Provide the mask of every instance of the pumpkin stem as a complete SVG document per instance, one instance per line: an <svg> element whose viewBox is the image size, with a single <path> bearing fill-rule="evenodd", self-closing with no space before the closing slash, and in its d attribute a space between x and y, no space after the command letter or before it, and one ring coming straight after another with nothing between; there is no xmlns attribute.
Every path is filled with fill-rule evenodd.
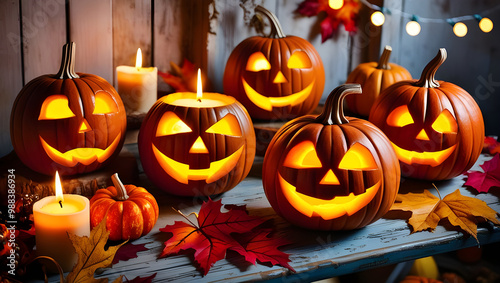
<svg viewBox="0 0 500 283"><path fill-rule="evenodd" d="M267 17L270 20L271 24L271 32L269 36L269 37L274 38L285 38L286 36L283 31L280 23L276 16L273 13L262 6L261 5L257 5L255 9L255 12L257 12L261 13Z"/></svg>
<svg viewBox="0 0 500 283"><path fill-rule="evenodd" d="M325 103L323 112L317 117L315 121L322 124L327 125L337 125L349 123L348 119L344 116L343 105L343 101L346 96L353 93L358 94L362 93L360 84L343 84L334 89L329 95Z"/></svg>
<svg viewBox="0 0 500 283"><path fill-rule="evenodd" d="M440 86L439 82L435 78L435 74L437 70L446 59L447 57L447 53L445 48L440 48L438 53L426 66L422 72L420 79L413 85L420 87L424 87L429 88L438 87Z"/></svg>
<svg viewBox="0 0 500 283"><path fill-rule="evenodd" d="M111 176L111 179L117 191L117 200L122 201L124 201L128 199L129 197L126 191L126 189L125 187L119 178L117 173L116 173Z"/></svg>
<svg viewBox="0 0 500 283"><path fill-rule="evenodd" d="M386 45L382 54L379 60L378 64L376 68L379 69L389 70L390 68L389 64L389 60L392 50L391 46L387 45Z"/></svg>
<svg viewBox="0 0 500 283"><path fill-rule="evenodd" d="M63 47L61 65L59 70L56 76L59 79L70 79L79 78L79 76L75 73L74 68L75 56L75 52L76 44L73 42L72 42L65 44Z"/></svg>

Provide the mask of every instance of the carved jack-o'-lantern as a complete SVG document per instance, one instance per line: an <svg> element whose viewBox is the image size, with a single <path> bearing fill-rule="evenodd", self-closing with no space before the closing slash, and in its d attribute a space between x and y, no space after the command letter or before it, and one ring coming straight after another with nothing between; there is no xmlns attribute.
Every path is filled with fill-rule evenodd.
<svg viewBox="0 0 500 283"><path fill-rule="evenodd" d="M391 141L400 161L403 175L420 179L439 180L452 178L459 175L469 169L476 161L481 151L484 137L484 125L481 112L475 101L465 90L451 83L435 80L434 76L439 66L446 60L446 50L442 47L437 56L424 68L420 80L411 80L399 82L386 89L375 103L371 111L369 120L381 129Z"/></svg>
<svg viewBox="0 0 500 283"><path fill-rule="evenodd" d="M348 93L360 93L360 85L342 85L334 90L326 102L324 112L318 116L305 116L294 119L281 128L274 137L266 152L263 167L263 184L267 198L277 213L294 224L307 228L325 230L343 230L360 228L378 219L388 211L394 201L398 191L400 175L398 161L387 137L377 128L365 120L344 117L342 110L342 100Z"/></svg>
<svg viewBox="0 0 500 283"><path fill-rule="evenodd" d="M159 99L148 113L142 125L139 136L138 143L142 164L147 175L157 186L172 194L188 196L219 194L232 188L245 178L251 167L255 154L255 135L250 117L242 105L232 97L210 93L203 93L203 98L198 101L194 93L174 93Z"/></svg>
<svg viewBox="0 0 500 283"><path fill-rule="evenodd" d="M14 104L11 116L11 135L12 143L17 154L25 165L38 172L52 176L57 169L61 175L69 175L94 171L105 164L118 154L124 141L126 126L126 116L123 104L119 96L111 85L102 78L94 75L74 72L74 43L64 45L61 67L57 75L43 75L32 80L21 90Z"/></svg>
<svg viewBox="0 0 500 283"><path fill-rule="evenodd" d="M245 106L253 118L261 119L292 118L309 113L317 106L322 95L325 79L323 66L318 53L310 43L300 37L292 36L285 36L277 19L272 13L261 6L257 6L256 11L265 14L271 21L272 29L271 38L256 36L243 40L232 52L227 62L223 78L224 92L234 97Z"/></svg>

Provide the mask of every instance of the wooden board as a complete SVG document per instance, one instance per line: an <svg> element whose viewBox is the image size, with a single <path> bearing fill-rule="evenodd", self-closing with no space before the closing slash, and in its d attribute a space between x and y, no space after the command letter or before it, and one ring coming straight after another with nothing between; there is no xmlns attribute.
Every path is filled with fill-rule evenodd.
<svg viewBox="0 0 500 283"><path fill-rule="evenodd" d="M212 199L222 199L222 204L245 204L250 214L272 220L276 235L290 240L292 244L280 249L290 254L291 264L297 273L293 273L279 266L271 267L245 264L242 258L233 253L229 253L226 259L217 262L206 276L202 276L193 263L192 256L180 255L163 258L158 258L169 235L158 230L177 221L183 221L182 217L174 212L171 207L178 209L185 213L198 212L204 199L170 196L154 186L144 174L140 174L139 184L148 189L156 198L160 207L160 216L151 233L133 242L136 244L145 244L149 251L138 252L138 257L127 261L118 262L112 268L106 269L98 277L113 280L122 274L131 279L137 276L146 277L156 273L155 282L217 282L224 281L237 282L267 280L274 282L307 282L360 271L477 245L476 241L471 237L466 237L460 232L449 230L439 225L434 232L421 232L410 234L410 230L405 220L392 217L383 218L361 229L352 231L324 232L306 230L293 226L276 214L265 197L257 169L254 175L249 176L232 190ZM443 197L457 189L464 195L478 198L484 201L492 208L500 213L500 204L497 190L487 194L475 194L472 190L462 187L464 180L460 176L448 181L435 182ZM483 247L489 243L500 242L500 227L485 225L478 229L479 241ZM431 182L402 179L400 193L419 192L428 189L436 195ZM480 170L478 165L491 158L482 154L473 169ZM127 145L128 149L136 153L136 145ZM257 158L254 166L259 167L263 158ZM49 282L57 282L58 277L51 277Z"/></svg>

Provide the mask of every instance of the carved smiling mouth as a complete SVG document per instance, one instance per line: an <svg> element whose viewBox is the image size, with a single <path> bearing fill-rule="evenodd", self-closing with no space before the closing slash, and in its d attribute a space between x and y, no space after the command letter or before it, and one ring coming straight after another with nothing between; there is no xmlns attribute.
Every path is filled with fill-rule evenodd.
<svg viewBox="0 0 500 283"><path fill-rule="evenodd" d="M289 183L278 173L279 180L283 193L290 204L301 213L309 217L315 216L319 216L325 220L334 219L346 215L350 216L357 212L371 202L380 188L381 184L380 180L374 185L369 188L367 188L365 193L355 196L352 192L347 196L337 196L330 200L325 200L316 198L297 192L295 187Z"/></svg>
<svg viewBox="0 0 500 283"><path fill-rule="evenodd" d="M433 167L437 166L441 164L448 158L455 149L457 145L454 145L446 149L440 151L430 152L418 152L406 150L399 147L391 142L392 145L395 150L397 156L399 160L407 164L414 164L429 165Z"/></svg>
<svg viewBox="0 0 500 283"><path fill-rule="evenodd" d="M77 148L69 150L63 153L51 146L40 136L39 136L42 146L49 157L55 162L61 165L68 167L72 167L79 163L84 165L88 165L92 164L96 160L101 163L108 159L113 153L117 147L120 141L121 132L114 140L106 149L94 148Z"/></svg>
<svg viewBox="0 0 500 283"><path fill-rule="evenodd" d="M188 184L188 180L206 180L206 183L211 183L228 174L236 165L243 151L243 145L231 155L223 159L216 161L210 163L210 167L205 169L189 169L189 165L178 162L168 157L161 152L153 145L152 146L153 152L156 158L163 170L180 183Z"/></svg>
<svg viewBox="0 0 500 283"><path fill-rule="evenodd" d="M256 91L242 78L243 86L248 98L256 105L260 108L268 111L272 111L272 108L275 107L294 106L302 103L310 94L312 90L315 80L314 80L306 87L302 90L298 92L292 94L288 96L278 97L267 97L260 94Z"/></svg>

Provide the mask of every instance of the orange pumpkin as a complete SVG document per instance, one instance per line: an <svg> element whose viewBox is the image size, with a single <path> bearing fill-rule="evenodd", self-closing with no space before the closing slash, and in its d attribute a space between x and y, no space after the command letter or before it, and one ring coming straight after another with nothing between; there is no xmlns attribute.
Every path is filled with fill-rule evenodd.
<svg viewBox="0 0 500 283"><path fill-rule="evenodd" d="M352 93L362 93L358 84L348 84L336 88L328 97L323 113L316 117L310 115L297 118L287 123L276 133L266 152L263 165L263 184L266 195L271 205L277 213L293 224L306 228L322 230L346 230L360 228L379 219L389 210L395 199L399 189L400 171L397 158L386 136L370 122L356 118L344 117L342 105L345 96Z"/></svg>
<svg viewBox="0 0 500 283"><path fill-rule="evenodd" d="M142 164L145 172L151 181L160 188L172 194L184 196L214 195L230 190L246 177L250 170L255 154L255 134L252 122L245 108L232 97L213 93L204 93L200 101L216 101L217 105L198 106L195 93L175 93L160 98L146 115L141 127L138 140L138 146ZM191 102L184 103L187 99Z"/></svg>
<svg viewBox="0 0 500 283"><path fill-rule="evenodd" d="M64 46L61 67L57 75L43 75L32 80L21 90L16 99L12 111L10 124L11 138L14 149L21 161L34 171L53 176L56 170L62 175L70 175L90 172L100 168L110 161L119 153L124 141L126 128L126 113L120 97L113 87L103 78L93 75L74 72L75 43L69 43Z"/></svg>
<svg viewBox="0 0 500 283"><path fill-rule="evenodd" d="M106 217L106 228L110 233L109 240L131 240L136 239L150 232L157 220L159 215L159 208L155 199L146 189L132 185L123 185L119 179L117 174L113 174L112 179L114 185L107 188L98 190L90 201L90 220L92 228L96 226Z"/></svg>
<svg viewBox="0 0 500 283"><path fill-rule="evenodd" d="M475 163L481 152L484 138L484 125L481 111L474 99L463 89L452 83L436 80L434 76L438 68L446 60L446 50L442 47L436 57L427 64L422 73L420 80L410 80L399 82L384 90L373 106L370 114L369 120L383 131L391 141L401 164L402 174L406 176L420 179L435 180L449 179L459 175L468 170Z"/></svg>
<svg viewBox="0 0 500 283"><path fill-rule="evenodd" d="M313 46L307 40L294 36L287 36L283 33L280 24L275 15L258 5L255 11L263 14L270 19L272 30L270 37L255 36L245 39L234 49L228 59L223 76L223 85L225 94L233 96L246 107L253 119L285 119L292 118L309 113L316 108L322 95L325 81L325 76L322 62L319 55Z"/></svg>
<svg viewBox="0 0 500 283"><path fill-rule="evenodd" d="M367 117L373 104L382 91L391 85L399 81L412 79L411 74L403 67L393 63L389 63L389 60L392 50L391 46L386 46L380 58L379 62L369 62L358 65L348 76L346 83L356 83L360 84L363 90L363 94L356 96L349 96L345 98L345 100L350 111L357 114Z"/></svg>

